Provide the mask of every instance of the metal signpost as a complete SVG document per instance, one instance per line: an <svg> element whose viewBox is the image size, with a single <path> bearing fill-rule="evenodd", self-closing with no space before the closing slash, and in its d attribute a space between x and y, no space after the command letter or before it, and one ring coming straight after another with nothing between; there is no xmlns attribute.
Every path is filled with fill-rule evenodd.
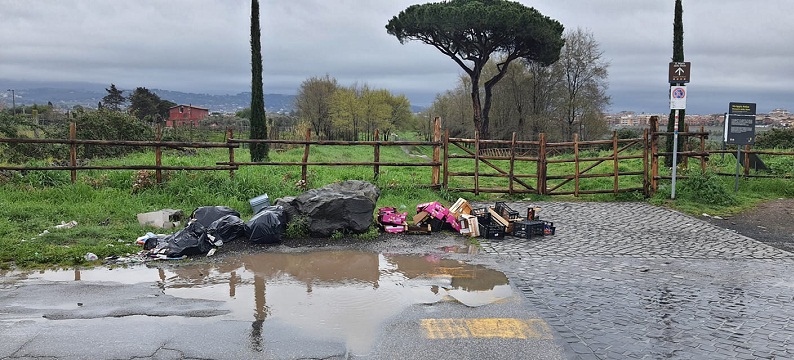
<svg viewBox="0 0 794 360"><path fill-rule="evenodd" d="M684 83L690 82L690 76L691 62L671 62L669 65L669 83L671 84L670 91L670 109L675 110L674 115L674 132L672 162L672 180L671 199L675 199L676 191L677 165L678 139L678 132L679 110L686 110L686 99L687 91Z"/></svg>
<svg viewBox="0 0 794 360"><path fill-rule="evenodd" d="M678 138L679 134L678 122L679 120L679 111L686 108L686 86L671 86L670 105L671 110L675 110L674 115L674 132L672 161L672 180L671 199L675 199L676 189L677 167Z"/></svg>
<svg viewBox="0 0 794 360"><path fill-rule="evenodd" d="M735 192L738 192L738 188L741 159L741 145L754 145L755 135L756 107L756 103L747 103L731 102L729 105L729 111L726 117L724 139L727 144L737 144L737 161L735 179Z"/></svg>

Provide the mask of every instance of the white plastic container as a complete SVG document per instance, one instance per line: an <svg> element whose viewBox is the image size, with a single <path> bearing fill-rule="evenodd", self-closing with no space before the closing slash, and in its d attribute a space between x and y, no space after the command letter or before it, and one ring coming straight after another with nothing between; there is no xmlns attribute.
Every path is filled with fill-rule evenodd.
<svg viewBox="0 0 794 360"><path fill-rule="evenodd" d="M270 206L270 203L269 198L267 194L264 194L249 200L252 209L254 214L256 214L261 210L266 207Z"/></svg>

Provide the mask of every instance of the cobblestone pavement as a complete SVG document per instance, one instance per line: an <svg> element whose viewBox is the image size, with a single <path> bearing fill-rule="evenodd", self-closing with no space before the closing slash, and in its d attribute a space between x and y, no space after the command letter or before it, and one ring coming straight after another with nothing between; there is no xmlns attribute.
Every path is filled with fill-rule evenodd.
<svg viewBox="0 0 794 360"><path fill-rule="evenodd" d="M481 241L485 251L502 259L510 268L505 270L528 300L551 326L571 359L793 359L794 354L794 255L681 213L643 203L569 203L539 202L541 219L554 222L556 235L526 239L507 237L503 240ZM525 214L528 203L509 203L511 208Z"/></svg>

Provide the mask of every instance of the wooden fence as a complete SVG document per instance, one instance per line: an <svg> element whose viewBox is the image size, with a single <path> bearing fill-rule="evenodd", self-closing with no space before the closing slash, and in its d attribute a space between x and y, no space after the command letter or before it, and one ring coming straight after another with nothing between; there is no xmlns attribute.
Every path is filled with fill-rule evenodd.
<svg viewBox="0 0 794 360"><path fill-rule="evenodd" d="M658 117L652 117L650 129L645 130L641 138L619 139L616 132L608 140L580 141L576 134L571 142L548 143L543 133L536 142L517 140L515 132L510 140L494 140L480 139L478 133L471 139L449 137L448 131L442 136L439 117L434 120L433 141L389 141L385 140L361 141L312 140L310 130L304 134L304 140L254 139L236 139L231 129L227 130L225 142L184 142L162 141L162 130L157 128L155 141L82 140L76 138L75 123L70 124L70 135L68 139L0 139L0 143L64 144L69 146L69 160L66 166L0 166L0 170L67 170L71 172L71 181L75 182L79 170L155 170L158 183L162 182L162 172L174 170L201 171L229 171L230 177L242 166L301 166L301 178L305 183L309 166L372 166L374 179L379 176L382 167L430 167L430 183L415 185L460 192L556 195L572 195L631 192L640 192L649 197L658 189L659 181L672 178L659 173L659 159L673 154L660 151L658 144L660 139L673 133L658 131ZM154 148L154 164L104 166L79 164L77 158L77 146L122 146ZM245 144L262 143L304 147L301 162L251 162L237 161L234 152ZM212 166L163 166L162 159L162 148L227 148L229 161L217 162ZM691 158L698 162L702 171L706 171L709 157L715 154L736 153L729 150L706 150L706 140L709 134L701 128L699 132L679 132L685 145L679 153L682 159L681 166L688 167ZM329 146L364 146L373 148L373 161L310 161L310 147ZM432 146L432 158L425 162L381 162L380 151L383 146ZM750 159L752 155L771 155L794 156L792 152L756 151L746 147L741 158L744 177L770 177L770 175L751 174ZM608 182L589 181L584 185L582 179L610 178ZM697 138L695 147L688 138ZM380 139L377 129L372 138Z"/></svg>

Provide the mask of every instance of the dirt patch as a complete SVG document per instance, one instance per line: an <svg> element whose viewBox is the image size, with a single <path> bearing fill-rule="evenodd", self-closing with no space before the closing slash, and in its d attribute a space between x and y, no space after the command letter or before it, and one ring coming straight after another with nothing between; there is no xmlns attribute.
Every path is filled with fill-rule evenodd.
<svg viewBox="0 0 794 360"><path fill-rule="evenodd" d="M765 243L774 247L794 253L794 199L778 199L759 204L757 207L723 219L703 216L700 217L718 226L732 230L738 233Z"/></svg>

